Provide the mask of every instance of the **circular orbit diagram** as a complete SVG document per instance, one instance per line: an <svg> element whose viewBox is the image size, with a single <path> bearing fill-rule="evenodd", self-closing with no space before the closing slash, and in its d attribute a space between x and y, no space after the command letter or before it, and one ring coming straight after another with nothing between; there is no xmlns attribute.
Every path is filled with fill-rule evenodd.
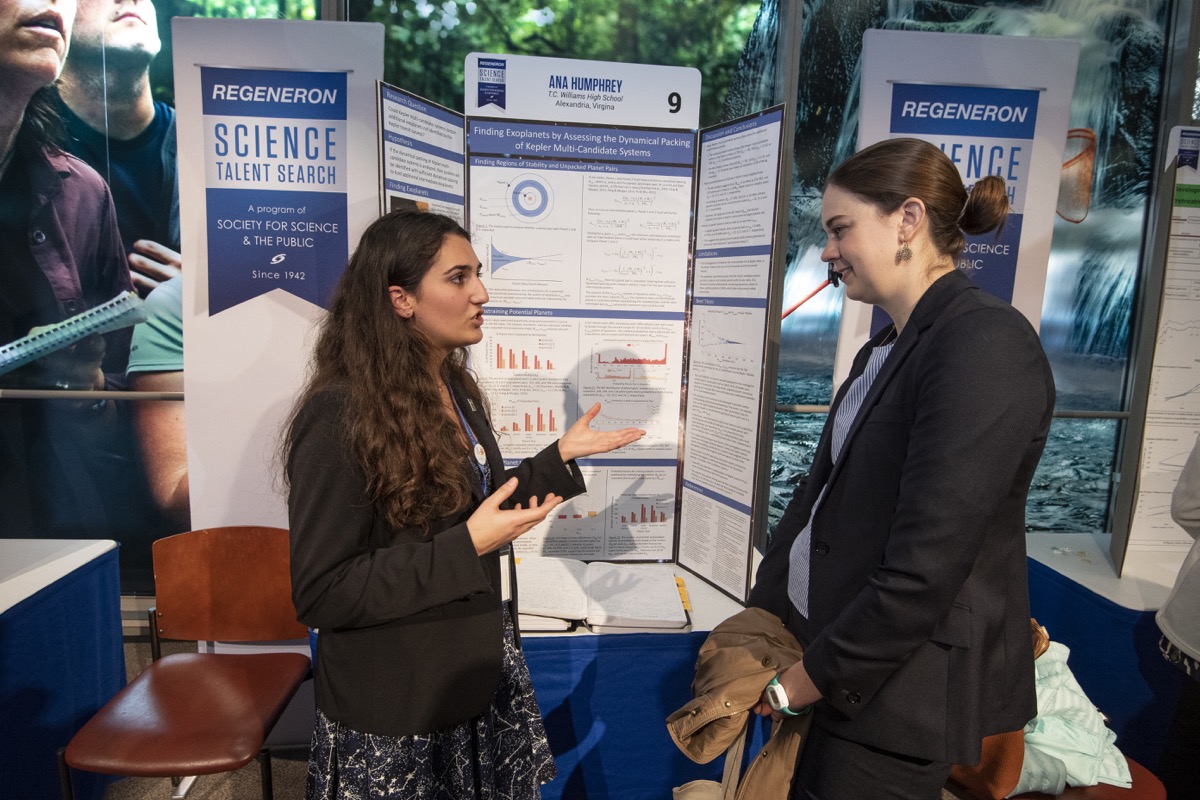
<svg viewBox="0 0 1200 800"><path fill-rule="evenodd" d="M527 223L540 222L548 216L553 209L554 200L552 190L548 184L539 177L529 174L525 174L515 178L508 183L507 190L508 205L511 214L517 219Z"/></svg>

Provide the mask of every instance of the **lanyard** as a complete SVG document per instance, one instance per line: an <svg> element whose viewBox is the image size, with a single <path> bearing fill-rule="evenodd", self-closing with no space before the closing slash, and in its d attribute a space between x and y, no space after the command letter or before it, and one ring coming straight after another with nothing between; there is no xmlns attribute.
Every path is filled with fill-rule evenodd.
<svg viewBox="0 0 1200 800"><path fill-rule="evenodd" d="M481 492L484 497L488 495L491 476L491 470L487 460L486 451L477 439L471 427L468 423L459 405L452 389L448 386L451 398L463 428L469 438L473 457L471 461L480 483Z"/></svg>

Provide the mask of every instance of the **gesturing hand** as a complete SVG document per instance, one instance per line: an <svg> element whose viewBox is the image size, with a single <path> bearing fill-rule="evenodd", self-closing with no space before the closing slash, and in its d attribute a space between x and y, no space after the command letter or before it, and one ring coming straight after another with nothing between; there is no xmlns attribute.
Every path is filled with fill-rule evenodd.
<svg viewBox="0 0 1200 800"><path fill-rule="evenodd" d="M467 520L467 528L479 556L497 549L514 540L542 521L555 506L562 502L562 497L549 493L539 502L538 497L530 497L527 509L518 504L514 509L503 510L499 507L514 494L518 485L518 478L511 478L489 495Z"/></svg>
<svg viewBox="0 0 1200 800"><path fill-rule="evenodd" d="M632 443L645 435L646 431L635 428L628 428L612 431L598 431L591 429L590 424L600 412L601 404L597 402L573 424L558 442L559 453L564 462L598 453L611 451Z"/></svg>

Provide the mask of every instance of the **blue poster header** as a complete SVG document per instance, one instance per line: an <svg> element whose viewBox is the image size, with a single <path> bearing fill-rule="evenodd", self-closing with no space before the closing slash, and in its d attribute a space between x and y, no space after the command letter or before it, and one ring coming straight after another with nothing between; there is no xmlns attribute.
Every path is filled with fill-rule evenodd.
<svg viewBox="0 0 1200 800"><path fill-rule="evenodd" d="M347 77L345 72L309 72L209 67L201 67L203 114L210 116L269 117L290 119L345 120L347 113Z"/></svg>
<svg viewBox="0 0 1200 800"><path fill-rule="evenodd" d="M584 158L614 161L631 161L686 165L690 167L694 159L694 135L689 131L601 127L582 127L537 123L482 120L470 120L468 131L468 145L473 156L480 155Z"/></svg>
<svg viewBox="0 0 1200 800"><path fill-rule="evenodd" d="M683 488L715 501L749 516L753 510L747 505L706 487L700 485L688 480L683 480Z"/></svg>
<svg viewBox="0 0 1200 800"><path fill-rule="evenodd" d="M782 121L782 110L770 110L749 118L726 124L722 126L708 129L701 133L701 140L705 145L729 136L779 123Z"/></svg>
<svg viewBox="0 0 1200 800"><path fill-rule="evenodd" d="M1033 139L1035 129L1039 92L1031 89L1008 89L987 87L894 83L892 89L891 130L895 134L946 134L1009 139Z"/></svg>
<svg viewBox="0 0 1200 800"><path fill-rule="evenodd" d="M425 115L460 128L464 127L464 117L460 114L383 84L381 94L385 100L411 109Z"/></svg>

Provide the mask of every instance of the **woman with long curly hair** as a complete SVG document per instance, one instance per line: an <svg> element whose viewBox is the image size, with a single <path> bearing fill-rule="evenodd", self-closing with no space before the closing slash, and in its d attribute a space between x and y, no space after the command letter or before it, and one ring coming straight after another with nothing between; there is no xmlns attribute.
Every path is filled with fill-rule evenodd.
<svg viewBox="0 0 1200 800"><path fill-rule="evenodd" d="M507 472L491 428L483 395L465 366L465 347L480 341L487 292L480 278L481 266L465 231L449 217L398 210L369 226L338 284L329 313L320 327L310 380L297 401L283 445L289 491L293 596L301 621L319 630L316 675L317 716L309 768L308 798L536 798L555 770L508 604L502 602L499 550L540 522L559 502L586 490L575 459L627 445L644 435L642 430L592 431L597 403L555 443Z"/></svg>

